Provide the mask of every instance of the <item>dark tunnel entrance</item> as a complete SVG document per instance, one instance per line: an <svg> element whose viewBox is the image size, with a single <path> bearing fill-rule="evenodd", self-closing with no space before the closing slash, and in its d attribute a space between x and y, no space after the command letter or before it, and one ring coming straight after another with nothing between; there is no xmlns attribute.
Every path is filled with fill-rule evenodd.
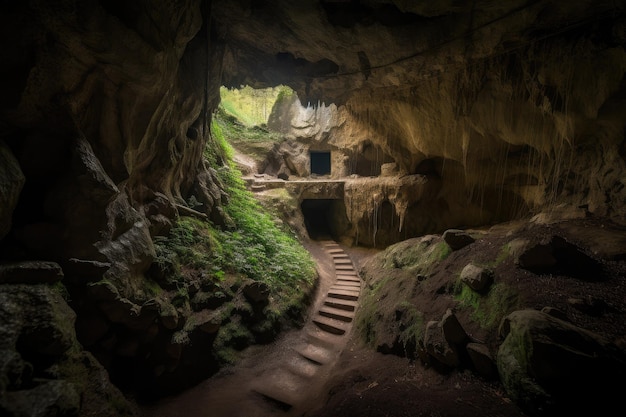
<svg viewBox="0 0 626 417"><path fill-rule="evenodd" d="M310 151L310 160L311 174L322 175L329 175L331 172L331 155L329 151Z"/></svg>
<svg viewBox="0 0 626 417"><path fill-rule="evenodd" d="M337 199L309 199L301 201L301 209L304 219L306 228L310 238L314 240L331 239L339 240L337 239L348 230L349 226L344 201Z"/></svg>

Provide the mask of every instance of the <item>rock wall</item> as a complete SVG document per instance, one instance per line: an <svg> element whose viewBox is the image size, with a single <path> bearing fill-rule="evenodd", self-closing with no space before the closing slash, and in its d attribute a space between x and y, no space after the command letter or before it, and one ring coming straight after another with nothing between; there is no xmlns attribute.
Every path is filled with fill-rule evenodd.
<svg viewBox="0 0 626 417"><path fill-rule="evenodd" d="M371 132L367 137L391 156L401 170L414 174L422 174L441 182L441 192L453 211L467 205L476 207L475 215L466 216L466 224L488 223L562 205L583 206L597 216L607 216L623 224L626 192L623 181L626 165L620 150L624 145L624 128L623 79L626 55L622 46L614 47L594 43L582 35L573 40L548 42L504 56L482 60L471 67L451 68L448 73L422 83L418 87L373 101L362 97L354 97L346 106L355 117L343 126L361 126L342 134L352 137L362 136L364 130ZM369 116L377 109L376 118Z"/></svg>
<svg viewBox="0 0 626 417"><path fill-rule="evenodd" d="M135 383L158 377L163 370L182 372L181 367L199 374L215 367L215 359L209 356L197 363L181 364L182 346L172 346L171 334L186 322L167 298L155 300L145 276L155 257L154 239L168 233L179 209L192 194L208 218L220 225L223 194L212 170L205 166L201 156L209 138L210 114L219 101L219 70L221 63L219 43L211 37L209 1L187 0L181 2L65 0L3 3L0 7L2 61L0 111L0 263L17 271L11 282L47 285L27 263L33 260L54 262L69 293L69 303L78 316L76 324L78 341L96 355L97 359L132 388ZM0 284L0 295L11 299L14 295L10 286ZM20 360L29 362L29 353L12 346ZM87 413L89 409L71 402L72 412ZM1 328L0 339L16 330L10 326ZM61 297L54 302L69 310ZM8 386L8 390L21 389L20 384ZM153 351L150 361L146 361L147 350ZM37 379L45 369L35 369Z"/></svg>
<svg viewBox="0 0 626 417"><path fill-rule="evenodd" d="M376 227L374 220L384 204L392 204L390 217L414 219L416 227L388 233L408 237L426 233L439 233L448 228L489 224L542 211L585 209L588 215L607 217L620 224L626 224L625 143L624 73L625 69L624 2L532 2L476 2L463 6L448 3L367 2L356 4L324 2L317 8L310 1L297 7L280 1L254 6L258 23L245 25L245 5L216 6L216 13L231 23L227 33L238 42L237 60L228 59L236 52L226 46L226 83L247 75L261 64L268 68L253 79L257 86L279 82L290 83L304 103L333 102L338 107L333 117L320 117L329 107L295 111L296 103L285 103L278 129L313 149L329 149L333 156L332 177L389 175L382 166L391 167L395 175L421 175L438 191L425 198L410 194L394 203L363 183L362 192L382 196L374 203L371 197L353 209L362 216L354 221ZM264 40L256 40L266 15L279 15L284 26L263 25ZM363 226L353 225L363 236ZM286 126L287 119L297 121Z"/></svg>

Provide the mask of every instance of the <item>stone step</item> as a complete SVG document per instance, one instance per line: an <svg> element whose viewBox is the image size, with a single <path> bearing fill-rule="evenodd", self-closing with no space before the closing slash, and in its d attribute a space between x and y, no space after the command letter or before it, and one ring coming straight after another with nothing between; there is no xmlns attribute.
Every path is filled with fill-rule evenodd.
<svg viewBox="0 0 626 417"><path fill-rule="evenodd" d="M338 271L337 274L338 276L343 275L358 276L358 273L354 269L350 271Z"/></svg>
<svg viewBox="0 0 626 417"><path fill-rule="evenodd" d="M352 261L349 259L337 258L339 259L333 259L334 264L337 265L351 265L352 267Z"/></svg>
<svg viewBox="0 0 626 417"><path fill-rule="evenodd" d="M349 258L349 257L347 254L342 251L341 253L339 252L331 253L331 257L334 259L338 259Z"/></svg>
<svg viewBox="0 0 626 417"><path fill-rule="evenodd" d="M337 272L337 274L343 274L347 272L352 272L356 273L352 264L348 265L335 265L335 268Z"/></svg>
<svg viewBox="0 0 626 417"><path fill-rule="evenodd" d="M328 293L328 298L334 298L352 301L357 301L359 296L359 291L348 290L337 288L331 288Z"/></svg>
<svg viewBox="0 0 626 417"><path fill-rule="evenodd" d="M312 320L318 327L324 331L337 335L341 335L345 334L349 327L349 324L341 321L329 318L322 316L318 315Z"/></svg>
<svg viewBox="0 0 626 417"><path fill-rule="evenodd" d="M337 247L331 247L326 249L328 253L332 255L333 254L341 254L345 253L341 248Z"/></svg>
<svg viewBox="0 0 626 417"><path fill-rule="evenodd" d="M252 386L252 390L275 403L279 407L285 411L300 403L306 399L307 393L308 378L304 378L291 372L287 369L281 367L264 374L263 378L259 378L259 383Z"/></svg>
<svg viewBox="0 0 626 417"><path fill-rule="evenodd" d="M332 291L334 292L335 290L346 291L354 293L357 295L360 294L360 287L353 287L355 286L350 287L336 283L330 287L329 292Z"/></svg>
<svg viewBox="0 0 626 417"><path fill-rule="evenodd" d="M297 375L308 378L311 378L316 375L320 368L319 363L311 360L301 355L289 355L289 359L286 361L285 365L288 370Z"/></svg>
<svg viewBox="0 0 626 417"><path fill-rule="evenodd" d="M356 282L361 283L362 281L359 277L355 275L351 275L337 274L337 276L336 276L338 281L343 281Z"/></svg>
<svg viewBox="0 0 626 417"><path fill-rule="evenodd" d="M362 284L358 281L351 281L337 280L333 286L338 288L341 287L346 287L346 289L360 289Z"/></svg>
<svg viewBox="0 0 626 417"><path fill-rule="evenodd" d="M324 305L338 309L349 311L354 311L358 305L357 301L332 298L328 297L324 302Z"/></svg>
<svg viewBox="0 0 626 417"><path fill-rule="evenodd" d="M329 350L333 351L337 354L339 354L341 349L337 347L340 346L344 343L344 339L342 335L338 335L326 332L322 330L317 326L313 326L306 332L306 339L308 343L323 347Z"/></svg>
<svg viewBox="0 0 626 417"><path fill-rule="evenodd" d="M301 347L295 349L296 352L304 358L317 364L322 365L326 364L330 362L335 358L336 354L335 352L326 348L322 346L312 344L308 344Z"/></svg>
<svg viewBox="0 0 626 417"><path fill-rule="evenodd" d="M266 189L266 186L263 184L259 184L253 183L250 187L251 191L262 191Z"/></svg>
<svg viewBox="0 0 626 417"><path fill-rule="evenodd" d="M354 316L353 312L349 311L328 306L323 306L318 310L318 314L322 316L327 317L345 322L352 322Z"/></svg>

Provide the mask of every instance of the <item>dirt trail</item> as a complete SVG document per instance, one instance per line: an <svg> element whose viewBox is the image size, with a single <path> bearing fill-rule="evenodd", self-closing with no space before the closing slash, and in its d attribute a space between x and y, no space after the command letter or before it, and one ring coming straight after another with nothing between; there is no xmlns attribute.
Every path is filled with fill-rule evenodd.
<svg viewBox="0 0 626 417"><path fill-rule="evenodd" d="M333 368L350 339L353 319L362 285L349 255L337 243L330 241L317 241L306 245L318 265L320 282L303 328L287 331L271 345L253 346L244 351L242 359L234 366L226 368L197 386L177 396L165 399L142 410L142 415L153 417L249 417L298 416L324 403L326 396L325 387L332 375Z"/></svg>

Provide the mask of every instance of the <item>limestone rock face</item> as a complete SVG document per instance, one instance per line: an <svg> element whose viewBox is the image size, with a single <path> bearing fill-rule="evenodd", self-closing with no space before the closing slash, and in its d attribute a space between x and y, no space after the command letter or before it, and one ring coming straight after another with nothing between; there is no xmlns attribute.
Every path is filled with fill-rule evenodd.
<svg viewBox="0 0 626 417"><path fill-rule="evenodd" d="M441 216L453 217L467 208L462 225L469 226L499 221L564 204L570 207L586 207L589 212L624 223L625 185L623 76L626 70L624 23L618 16L622 6L610 1L575 0L566 4L555 0L534 3L477 1L463 4L445 1L427 2L292 2L284 0L268 2L214 2L216 29L226 40L224 59L224 84L236 87L244 80L259 87L284 83L295 88L302 103L335 103L341 124L329 132L329 141L362 156L374 149L385 163L396 163L401 171L438 178L442 203ZM341 175L359 174L380 175L353 165ZM313 125L297 123L304 131Z"/></svg>
<svg viewBox="0 0 626 417"><path fill-rule="evenodd" d="M147 295L146 273L155 258L154 238L167 234L179 211L193 195L202 204L201 211L216 224L226 223L221 206L227 199L216 177L202 161L209 134L210 117L220 98L218 70L222 56L211 38L208 2L193 0L171 3L159 1L113 2L64 0L53 3L41 1L0 5L0 47L3 53L0 81L0 251L0 264L6 264L0 283L22 283L60 282L71 290L72 308L76 311L78 336L110 371L118 358L134 358L139 367L154 344L156 367L170 359L158 357L170 342L166 339L185 318L180 319L174 306L165 298L156 302ZM23 343L45 346L64 340L51 330L31 339L23 336ZM96 358L76 355L71 360L97 364ZM90 375L96 384L107 373L100 368ZM48 385L52 401L59 385ZM72 329L72 342L58 348L65 352L76 339ZM157 341L160 320L166 330ZM48 267L33 266L32 261L45 261ZM74 406L62 407L69 415L75 412ZM46 299L34 298L33 304L45 304ZM27 397L13 399L16 403L27 402ZM22 272L15 265L31 265ZM139 336L145 350L139 352ZM57 395L58 400L74 397ZM11 291L8 299L19 297Z"/></svg>

